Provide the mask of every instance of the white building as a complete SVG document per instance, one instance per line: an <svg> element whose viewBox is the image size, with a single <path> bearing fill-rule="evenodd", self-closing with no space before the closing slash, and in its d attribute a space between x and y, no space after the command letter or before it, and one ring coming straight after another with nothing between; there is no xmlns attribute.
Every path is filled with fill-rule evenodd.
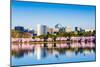
<svg viewBox="0 0 100 67"><path fill-rule="evenodd" d="M52 28L48 28L48 32L49 34L53 34L54 33L54 29Z"/></svg>
<svg viewBox="0 0 100 67"><path fill-rule="evenodd" d="M38 36L43 34L47 34L47 26L45 25L37 24L37 34Z"/></svg>
<svg viewBox="0 0 100 67"><path fill-rule="evenodd" d="M89 31L93 32L95 30L93 29L85 29L85 32L89 32Z"/></svg>
<svg viewBox="0 0 100 67"><path fill-rule="evenodd" d="M55 32L59 32L59 29L58 28L54 28L53 31Z"/></svg>
<svg viewBox="0 0 100 67"><path fill-rule="evenodd" d="M66 27L65 30L67 32L72 32L72 28L70 27Z"/></svg>

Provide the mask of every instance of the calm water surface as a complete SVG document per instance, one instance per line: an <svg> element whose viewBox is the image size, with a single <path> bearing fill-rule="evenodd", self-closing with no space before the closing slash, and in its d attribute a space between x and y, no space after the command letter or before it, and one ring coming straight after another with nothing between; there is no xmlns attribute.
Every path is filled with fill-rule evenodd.
<svg viewBox="0 0 100 67"><path fill-rule="evenodd" d="M38 64L42 64L57 63L63 63L72 62L87 61L95 61L95 43L90 42L88 43L59 43L61 44L54 43L48 44L50 43L38 44L12 44L12 48L11 52L12 50L11 60L12 66L21 65L28 65L32 64L30 65L34 64L32 65Z"/></svg>

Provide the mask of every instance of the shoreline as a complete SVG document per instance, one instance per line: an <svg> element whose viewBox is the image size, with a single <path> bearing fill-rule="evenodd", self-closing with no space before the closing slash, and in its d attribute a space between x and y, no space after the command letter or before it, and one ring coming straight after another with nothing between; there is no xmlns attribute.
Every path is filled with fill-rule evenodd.
<svg viewBox="0 0 100 67"><path fill-rule="evenodd" d="M40 44L49 43L53 44L51 43L92 43L90 42L94 43L96 42L90 41L89 42L87 41L88 42L83 41L79 42L81 41L52 41L40 42L42 41L35 42L31 41L29 42L10 42L13 44Z"/></svg>

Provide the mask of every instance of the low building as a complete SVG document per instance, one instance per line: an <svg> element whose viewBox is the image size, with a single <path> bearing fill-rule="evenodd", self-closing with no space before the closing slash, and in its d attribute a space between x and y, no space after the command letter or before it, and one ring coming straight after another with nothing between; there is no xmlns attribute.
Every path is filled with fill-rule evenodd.
<svg viewBox="0 0 100 67"><path fill-rule="evenodd" d="M81 31L81 28L79 27L75 27L75 31Z"/></svg>
<svg viewBox="0 0 100 67"><path fill-rule="evenodd" d="M75 31L77 31L84 32L85 30L79 27L75 27Z"/></svg>
<svg viewBox="0 0 100 67"><path fill-rule="evenodd" d="M24 32L24 27L20 26L15 26L15 28L14 29L18 31Z"/></svg>
<svg viewBox="0 0 100 67"><path fill-rule="evenodd" d="M53 28L48 28L48 32L47 30L48 34L53 34L54 32Z"/></svg>
<svg viewBox="0 0 100 67"><path fill-rule="evenodd" d="M65 31L66 29L66 32L72 32L72 28L70 27L66 27Z"/></svg>
<svg viewBox="0 0 100 67"><path fill-rule="evenodd" d="M57 28L52 29L55 31L53 32L59 32L59 29Z"/></svg>
<svg viewBox="0 0 100 67"><path fill-rule="evenodd" d="M93 29L85 29L85 32L90 32L88 31L92 32L95 30Z"/></svg>

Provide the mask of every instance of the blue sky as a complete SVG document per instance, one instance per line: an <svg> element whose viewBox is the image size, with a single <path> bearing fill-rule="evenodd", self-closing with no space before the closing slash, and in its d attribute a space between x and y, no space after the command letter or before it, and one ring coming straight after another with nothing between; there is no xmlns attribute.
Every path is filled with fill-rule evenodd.
<svg viewBox="0 0 100 67"><path fill-rule="evenodd" d="M33 2L25 2L13 1L12 6L12 29L15 26L23 26L27 28L31 27L32 28L34 29L36 26L36 24L44 24L50 27L54 27L55 25L59 23L63 25L61 26L70 26L74 28L74 27L79 26L77 27L88 28L95 28L95 8L96 10L95 6L88 6L76 5L72 5L56 4L41 3Z"/></svg>

